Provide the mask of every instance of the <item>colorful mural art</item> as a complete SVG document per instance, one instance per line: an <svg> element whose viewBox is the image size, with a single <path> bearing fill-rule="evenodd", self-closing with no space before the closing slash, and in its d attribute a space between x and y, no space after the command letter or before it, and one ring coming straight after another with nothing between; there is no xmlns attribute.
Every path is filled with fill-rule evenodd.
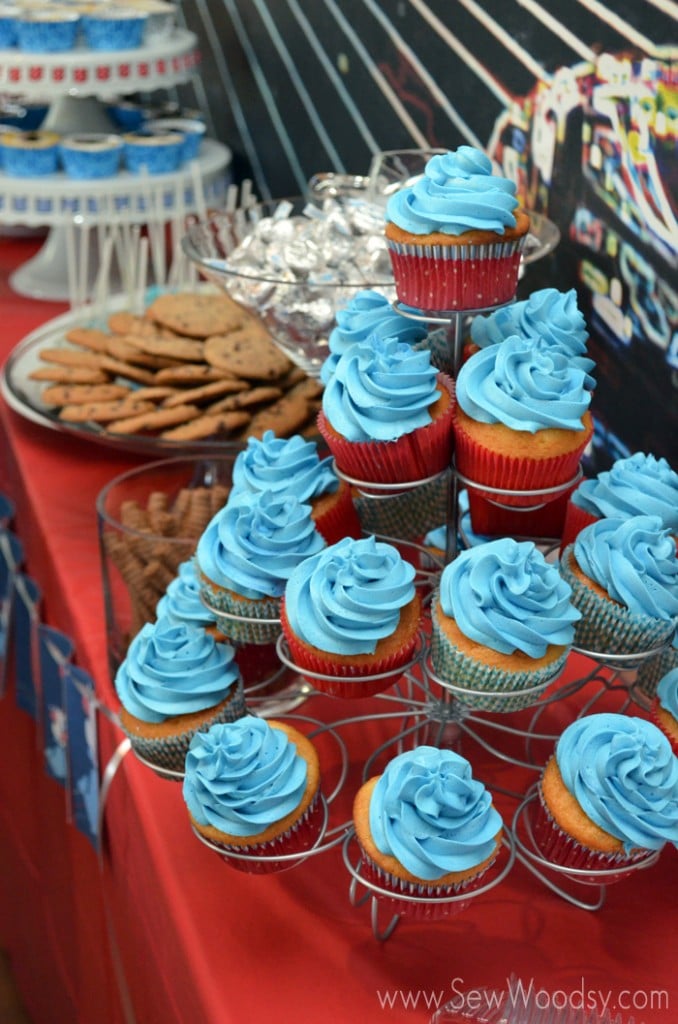
<svg viewBox="0 0 678 1024"><path fill-rule="evenodd" d="M288 0L284 5L265 0L206 0L182 5L185 20L201 39L205 72L190 99L209 110L213 130L234 148L236 170L252 179L261 198L299 194L317 172L366 174L380 150L450 148L466 143L484 148L517 183L528 207L547 216L560 228L561 242L549 257L532 265L519 285L523 292L542 286L576 287L590 327L592 352L599 366L594 412L598 424L590 465L599 470L620 454L639 449L665 456L678 466L678 27L675 4L667 0L482 0Z"/></svg>

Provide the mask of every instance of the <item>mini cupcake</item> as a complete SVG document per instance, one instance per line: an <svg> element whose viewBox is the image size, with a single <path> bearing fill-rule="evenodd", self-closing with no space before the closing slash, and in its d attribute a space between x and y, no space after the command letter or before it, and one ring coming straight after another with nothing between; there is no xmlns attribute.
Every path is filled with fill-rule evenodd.
<svg viewBox="0 0 678 1024"><path fill-rule="evenodd" d="M388 763L383 773L366 781L356 795L353 807L353 824L366 866L365 878L389 892L424 898L448 897L473 888L494 861L499 851L503 827L501 819L484 784L473 777L470 763L454 751L430 746L421 746L396 756Z"/></svg>
<svg viewBox="0 0 678 1024"><path fill-rule="evenodd" d="M368 537L361 540L345 539L302 562L292 572L286 586L281 613L281 624L292 659L302 673L312 680L317 689L341 697L363 697L382 691L394 683L415 653L421 618L421 602L414 586L415 570L393 546Z"/></svg>
<svg viewBox="0 0 678 1024"><path fill-rule="evenodd" d="M316 442L308 440L299 435L288 438L277 437L270 429L260 438L248 438L246 447L236 458L233 469L231 501L240 493L254 493L265 490L292 493L302 502L311 505L311 515L316 527L328 543L332 543L347 535L357 537L361 535L360 521L354 508L350 486L338 477L334 470L332 457L320 458Z"/></svg>
<svg viewBox="0 0 678 1024"><path fill-rule="evenodd" d="M310 505L300 502L294 494L265 491L251 494L243 494L228 502L212 519L198 541L196 553L196 564L203 599L217 615L217 623L222 630L239 642L273 643L279 635L280 600L294 566L327 546L312 519Z"/></svg>
<svg viewBox="0 0 678 1024"><path fill-rule="evenodd" d="M180 169L183 147L183 135L167 130L150 130L144 126L135 131L124 133L122 137L123 145L123 160L128 171L137 174L155 174L172 173Z"/></svg>
<svg viewBox="0 0 678 1024"><path fill-rule="evenodd" d="M629 456L616 460L609 470L601 472L594 478L583 481L569 497L562 539L562 550L573 541L582 528L604 517L626 518L640 514L657 515L678 541L678 474L669 464L666 459L641 452L637 452Z"/></svg>
<svg viewBox="0 0 678 1024"><path fill-rule="evenodd" d="M234 721L245 713L242 683L231 646L216 642L213 636L200 627L177 624L164 616L153 623L147 623L132 641L115 677L115 688L121 703L120 722L134 749L143 759L160 768L183 772L185 756L193 736L216 722Z"/></svg>
<svg viewBox="0 0 678 1024"><path fill-rule="evenodd" d="M191 823L197 833L226 854L235 854L230 863L245 870L263 872L282 866L276 858L306 851L319 839L322 827L319 759L313 743L295 728L282 722L248 716L233 723L216 726L195 736L187 755L183 794Z"/></svg>
<svg viewBox="0 0 678 1024"><path fill-rule="evenodd" d="M59 165L59 152L60 134L49 131L23 131L19 131L3 134L2 140L4 172L10 177L19 178L29 178L40 177L56 173Z"/></svg>
<svg viewBox="0 0 678 1024"><path fill-rule="evenodd" d="M657 516L636 516L626 519L612 518L602 519L583 529L574 542L564 550L561 560L561 571L573 590L572 600L582 614L575 631L575 643L584 649L599 653L626 654L647 652L671 639L678 624L678 559L674 540Z"/></svg>
<svg viewBox="0 0 678 1024"><path fill-rule="evenodd" d="M324 391L318 427L335 459L339 471L357 480L389 484L422 480L450 467L453 444L452 417L454 407L454 386L451 380L432 366L428 350L417 351L395 338L382 338L376 335L350 347L340 358Z"/></svg>
<svg viewBox="0 0 678 1024"><path fill-rule="evenodd" d="M64 170L68 177L76 179L99 179L116 175L119 169L123 145L118 135L109 133L84 133L63 136L60 146L60 154Z"/></svg>
<svg viewBox="0 0 678 1024"><path fill-rule="evenodd" d="M409 306L430 311L472 310L508 302L515 294L521 254L529 227L529 216L519 206L514 182L493 172L491 160L482 150L462 145L455 151L433 156L426 165L424 174L412 184L396 191L387 201L385 235L394 274L398 299Z"/></svg>
<svg viewBox="0 0 678 1024"><path fill-rule="evenodd" d="M435 675L441 682L461 691L463 702L471 707L508 711L531 704L562 670L574 637L574 624L580 616L571 601L571 590L554 565L550 564L531 541L518 542L503 537L462 551L442 572L439 587L432 601L432 630L431 661Z"/></svg>
<svg viewBox="0 0 678 1024"><path fill-rule="evenodd" d="M503 506L528 509L549 504L560 493L566 494L569 482L576 480L580 459L593 433L593 423L589 408L592 393L587 389L584 371L574 367L563 353L536 348L532 339L514 336L473 354L461 367L456 382L457 404L454 417L456 468L469 482L471 515L475 532L483 534L505 533L501 512ZM488 502L499 503L493 516L488 515ZM531 494L500 493L513 491L540 492ZM483 483L500 492L483 490ZM483 503L476 502L477 495L488 500ZM532 528L539 527L533 516Z"/></svg>
<svg viewBox="0 0 678 1024"><path fill-rule="evenodd" d="M364 289L357 292L344 308L339 310L336 315L336 325L331 332L328 339L329 353L321 368L320 377L323 384L327 384L341 355L349 348L359 342L365 342L372 334L385 338L394 338L411 345L420 345L427 336L427 330L422 323L405 317L394 310L391 303L383 294L371 289Z"/></svg>
<svg viewBox="0 0 678 1024"><path fill-rule="evenodd" d="M657 687L657 693L652 705L652 716L655 723L670 741L674 754L678 756L678 666L667 673L660 681Z"/></svg>
<svg viewBox="0 0 678 1024"><path fill-rule="evenodd" d="M72 51L75 46L80 22L79 12L60 5L47 3L42 6L22 8L15 22L17 48L21 51L28 53L52 53Z"/></svg>
<svg viewBox="0 0 678 1024"><path fill-rule="evenodd" d="M119 51L139 48L143 43L147 17L146 12L140 9L109 4L99 4L82 16L80 25L86 45L91 49L98 51Z"/></svg>
<svg viewBox="0 0 678 1024"><path fill-rule="evenodd" d="M465 346L465 354L469 356L479 349L498 344L513 335L532 338L537 348L559 352L568 357L570 364L585 372L585 385L592 391L595 387L595 380L591 375L596 363L587 355L588 332L583 314L579 308L575 288L565 292L549 287L532 292L528 298L501 308L487 315L478 315L473 318L470 329L470 343Z"/></svg>
<svg viewBox="0 0 678 1024"><path fill-rule="evenodd" d="M533 830L538 847L545 858L563 867L607 871L632 866L669 842L678 846L678 761L672 752L670 743L655 725L642 719L614 713L600 713L582 717L566 728L558 740L554 753L545 766L539 785L540 806L535 815Z"/></svg>

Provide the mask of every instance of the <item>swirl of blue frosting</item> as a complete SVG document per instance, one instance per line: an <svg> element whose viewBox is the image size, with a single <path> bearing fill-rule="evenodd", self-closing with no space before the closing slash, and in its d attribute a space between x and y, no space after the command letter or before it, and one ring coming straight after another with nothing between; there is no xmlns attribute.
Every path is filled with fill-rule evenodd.
<svg viewBox="0 0 678 1024"><path fill-rule="evenodd" d="M339 485L339 479L334 471L332 457L320 460L316 442L307 440L298 434L288 438L277 437L272 430L268 430L259 438L250 437L244 450L239 453L233 465L232 488L228 500L233 501L242 493L254 493L259 491L288 492L294 494L300 502L308 502L321 495L335 492Z"/></svg>
<svg viewBox="0 0 678 1024"><path fill-rule="evenodd" d="M186 757L183 796L190 814L198 824L210 826L226 834L241 837L255 836L293 812L303 800L307 782L307 763L297 752L295 745L282 730L257 717L246 716L232 723L217 724L193 737Z"/></svg>
<svg viewBox="0 0 678 1024"><path fill-rule="evenodd" d="M659 682L657 688L657 696L660 704L663 709L668 712L678 721L678 667L675 667L663 676Z"/></svg>
<svg viewBox="0 0 678 1024"><path fill-rule="evenodd" d="M285 590L285 612L293 632L305 642L326 652L344 655L374 653L379 640L391 635L398 627L401 609L413 600L415 595L413 566L402 557L396 548L371 536L360 540L345 538L299 565L291 574Z"/></svg>
<svg viewBox="0 0 678 1024"><path fill-rule="evenodd" d="M165 593L156 606L156 618L165 617L172 621L196 625L213 625L216 621L214 615L207 609L200 596L200 586L193 559L189 559L179 565L177 575L167 587Z"/></svg>
<svg viewBox="0 0 678 1024"><path fill-rule="evenodd" d="M514 335L509 337L500 345L493 345L475 352L462 366L457 376L456 391L458 405L473 420L484 423L501 423L514 430L535 433L541 429L556 428L580 431L584 429L582 418L590 406L591 394L586 385L586 376L582 370L571 365L570 360L560 352L535 346L531 339Z"/></svg>
<svg viewBox="0 0 678 1024"><path fill-rule="evenodd" d="M329 354L321 368L320 377L323 384L327 383L336 366L338 360L345 351L357 342L364 342L372 335L394 338L412 345L417 344L427 337L427 330L421 323L403 316L392 308L391 302L383 295L371 289L365 289L357 292L344 308L339 310L336 315L336 324L328 338Z"/></svg>
<svg viewBox="0 0 678 1024"><path fill-rule="evenodd" d="M239 678L239 671L234 659L234 650L230 645L216 642L203 628L175 622L162 616L154 623L146 623L132 641L115 677L115 689L124 708L133 716L147 723L160 723L171 717L193 713L215 706L225 700L232 686Z"/></svg>
<svg viewBox="0 0 678 1024"><path fill-rule="evenodd" d="M587 355L588 333L584 317L578 306L575 288L563 292L550 287L535 291L526 299L501 308L485 316L476 316L471 322L470 335L472 342L481 348L500 343L512 335L532 338L536 347L558 351L569 358L571 364L584 371L588 389L596 386L591 373L596 364Z"/></svg>
<svg viewBox="0 0 678 1024"><path fill-rule="evenodd" d="M557 741L555 757L565 786L591 820L602 829L623 842L626 853L636 849L658 850L668 841L678 846L678 759L673 755L670 743L657 727L643 719L615 713L600 713L582 717L567 727Z"/></svg>
<svg viewBox="0 0 678 1024"><path fill-rule="evenodd" d="M443 612L454 620L462 633L471 640L504 654L522 652L535 659L543 656L550 645L569 646L574 639L574 623L582 617L571 601L571 589L554 565L549 564L532 541L518 542L508 537L482 543L463 552L443 570L440 581L439 598Z"/></svg>
<svg viewBox="0 0 678 1024"><path fill-rule="evenodd" d="M501 234L515 227L516 219L513 212L518 205L515 184L505 177L493 174L492 162L484 152L472 146L460 146L457 150L433 156L427 163L423 175L411 185L400 188L388 198L385 215L386 219L411 234L424 235L436 232L458 235L470 230L483 230Z"/></svg>
<svg viewBox="0 0 678 1024"><path fill-rule="evenodd" d="M463 872L478 866L492 856L502 825L501 817L492 804L490 794L482 782L473 778L470 762L453 751L430 746L421 746L395 757L379 778L371 795L369 810L369 827L375 845L383 854L394 856L410 874L427 881L434 881L451 872Z"/></svg>
<svg viewBox="0 0 678 1024"><path fill-rule="evenodd" d="M625 519L613 517L598 520L581 530L574 542L574 558L584 574L599 584L609 595L633 613L665 621L678 617L678 560L675 542L669 530L664 528L659 517L639 515Z"/></svg>
<svg viewBox="0 0 678 1024"><path fill-rule="evenodd" d="M640 513L659 516L664 526L678 534L678 473L672 469L666 459L638 452L630 456L616 460L610 469L602 472L595 478L583 481L571 496L572 502L595 517L630 517Z"/></svg>
<svg viewBox="0 0 678 1024"><path fill-rule="evenodd" d="M430 408L440 396L436 368L432 365L429 350L414 350L411 346L396 339L372 336L365 342L354 345L341 356L324 391L322 401L323 412L333 429L350 441L385 441L394 440L432 422Z"/></svg>
<svg viewBox="0 0 678 1024"><path fill-rule="evenodd" d="M212 583L232 591L246 598L281 597L290 572L299 562L321 550L326 542L317 530L311 517L311 506L301 502L293 494L264 491L251 494L242 493L223 507L212 519L199 539L196 552L198 568Z"/></svg>

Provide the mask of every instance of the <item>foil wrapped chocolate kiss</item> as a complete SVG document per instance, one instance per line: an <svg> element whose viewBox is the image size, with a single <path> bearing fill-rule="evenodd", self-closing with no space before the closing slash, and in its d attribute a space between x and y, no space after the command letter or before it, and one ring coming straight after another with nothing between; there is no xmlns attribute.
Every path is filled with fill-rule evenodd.
<svg viewBox="0 0 678 1024"><path fill-rule="evenodd" d="M191 227L185 249L210 278L225 288L234 299L261 316L274 339L289 357L309 374L317 376L327 353L327 336L334 325L337 310L344 306L358 289L377 288L390 298L394 295L392 273L383 235L383 210L357 197L331 197L316 203L300 198L268 201L238 211L213 213L208 221Z"/></svg>

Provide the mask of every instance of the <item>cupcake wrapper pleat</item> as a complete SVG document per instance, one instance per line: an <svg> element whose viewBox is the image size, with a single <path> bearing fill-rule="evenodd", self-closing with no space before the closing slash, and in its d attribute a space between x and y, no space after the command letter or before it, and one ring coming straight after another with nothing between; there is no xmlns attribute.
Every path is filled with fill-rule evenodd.
<svg viewBox="0 0 678 1024"><path fill-rule="evenodd" d="M650 656L639 666L635 682L636 688L649 697L654 697L660 680L672 669L678 666L678 649L670 645L658 654Z"/></svg>
<svg viewBox="0 0 678 1024"><path fill-rule="evenodd" d="M386 239L395 281L396 294L401 302L424 311L474 310L506 302L512 298L516 290L521 254L526 238L520 238L488 244L438 246L405 244Z"/></svg>
<svg viewBox="0 0 678 1024"><path fill-rule="evenodd" d="M599 517L595 516L576 505L570 499L567 504L560 549L562 553L569 544L573 543L580 532L587 526L597 521Z"/></svg>
<svg viewBox="0 0 678 1024"><path fill-rule="evenodd" d="M431 604L432 626L431 661L435 675L442 681L471 693L457 694L460 701L471 708L494 711L507 712L529 706L535 702L563 669L567 658L567 650L549 665L529 670L512 672L475 661L462 652L443 631L437 613L438 597L436 593Z"/></svg>
<svg viewBox="0 0 678 1024"><path fill-rule="evenodd" d="M573 545L569 545L563 553L560 563L561 574L572 588L572 602L581 613L582 617L575 625L575 644L583 649L602 654L633 654L648 651L669 639L675 631L675 623L654 619L648 616L633 613L615 601L599 596L572 572Z"/></svg>
<svg viewBox="0 0 678 1024"><path fill-rule="evenodd" d="M143 758L160 768L180 772L184 771L186 754L193 736L199 732L206 732L213 724L233 722L243 717L247 712L242 683L239 679L234 685L233 694L227 704L220 708L219 712L207 718L196 728L171 736L160 738L143 738L134 733L127 733L134 750Z"/></svg>
<svg viewBox="0 0 678 1024"><path fill-rule="evenodd" d="M561 537L569 494L565 493L535 509L521 508L506 508L489 501L472 488L469 492L469 506L473 529L478 535L491 537L502 536L556 539Z"/></svg>
<svg viewBox="0 0 678 1024"><path fill-rule="evenodd" d="M361 875L366 881L384 890L385 894L378 894L379 898L387 900L392 906L393 911L417 920L434 920L456 915L469 906L474 889L483 884L482 879L496 859L496 856L476 874L458 883L450 885L435 885L435 883L417 883L402 879L385 871L371 859L359 844L363 861L361 868ZM410 899L398 900L399 895L427 901L431 900L436 902L414 902ZM444 902L450 897L463 895L469 893L469 899L456 899Z"/></svg>
<svg viewBox="0 0 678 1024"><path fill-rule="evenodd" d="M397 539L408 540L419 540L430 530L434 529L448 521L450 485L447 473L416 488L393 495L372 495L360 493L355 500L363 531Z"/></svg>
<svg viewBox="0 0 678 1024"><path fill-rule="evenodd" d="M228 864L241 871L252 874L268 874L294 867L294 862L280 861L281 856L292 856L297 854L301 857L314 846L321 834L324 818L323 803L318 790L302 815L283 833L274 839L261 843L253 843L248 846L238 846L226 843L215 843L223 852L224 858Z"/></svg>
<svg viewBox="0 0 678 1024"><path fill-rule="evenodd" d="M497 494L483 490L481 484L507 491L536 491L565 485L576 476L582 454L591 436L591 429L581 431L581 440L576 450L564 454L546 458L532 459L521 457L503 456L477 443L456 421L455 426L455 457L457 470L471 482L467 484L473 528L475 532L482 532L476 525L473 515L475 495L480 494L488 500L508 506L529 507L550 502L558 497L559 493L524 495Z"/></svg>
<svg viewBox="0 0 678 1024"><path fill-rule="evenodd" d="M266 644L275 642L280 633L279 617L280 613L280 599L272 597L254 600L240 598L225 589L209 585L203 578L201 582L201 595L215 614L217 628L236 643Z"/></svg>
<svg viewBox="0 0 678 1024"><path fill-rule="evenodd" d="M650 851L640 850L632 854L619 853L615 854L608 854L589 849L570 836L556 823L547 807L539 784L538 788L539 800L535 806L531 824L532 834L541 855L547 860L562 867L568 867L574 870L615 871L618 867L622 872L627 866L630 874L637 862L645 859Z"/></svg>
<svg viewBox="0 0 678 1024"><path fill-rule="evenodd" d="M342 481L340 488L340 495L338 501L314 519L317 530L321 534L328 544L333 544L347 536L359 539L362 535L360 518L354 502L351 487Z"/></svg>

